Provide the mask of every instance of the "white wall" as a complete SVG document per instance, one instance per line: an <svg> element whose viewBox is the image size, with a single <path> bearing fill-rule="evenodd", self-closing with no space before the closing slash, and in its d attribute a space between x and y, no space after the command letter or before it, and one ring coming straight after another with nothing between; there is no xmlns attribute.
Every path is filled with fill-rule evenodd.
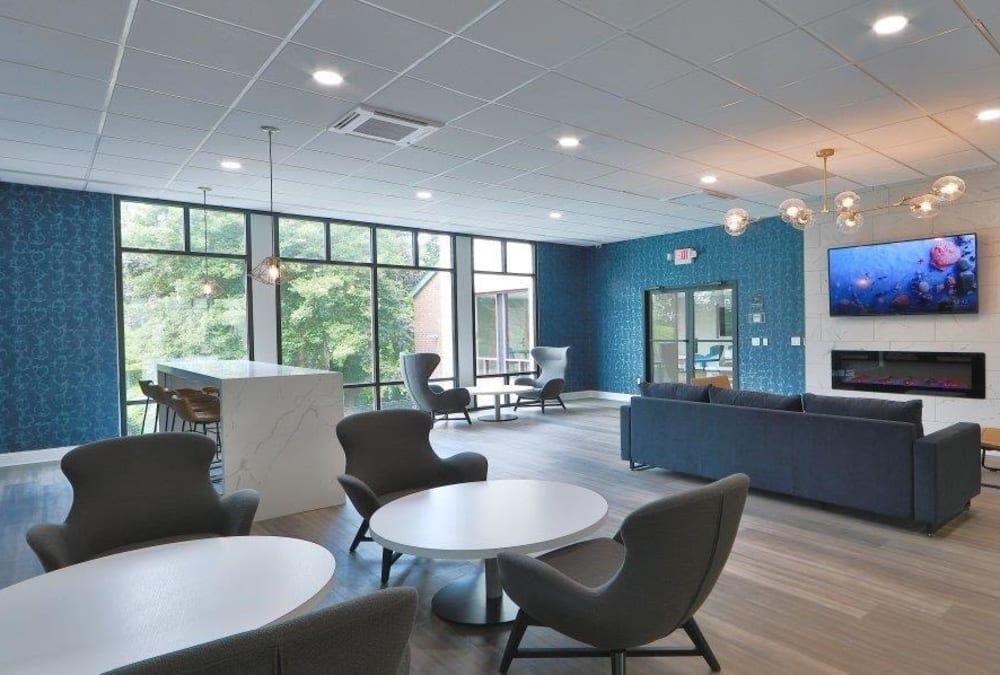
<svg viewBox="0 0 1000 675"><path fill-rule="evenodd" d="M849 236L840 234L830 216L822 216L805 232L804 249L806 347L806 385L809 392L845 396L855 393L831 389L830 349L941 351L985 352L986 356L987 391L985 400L924 396L924 423L928 433L957 421L968 421L1000 428L1000 170L958 174L967 180L968 192L959 201L945 207L939 217L929 220L917 220L903 207L866 213L864 226ZM961 233L974 232L978 234L978 273L981 313L967 316L867 317L830 317L828 306L827 249L831 247ZM932 180L921 180L898 188L886 189L861 194L864 208L897 200L902 196L926 193ZM862 395L900 400L917 398L913 396L858 393Z"/></svg>

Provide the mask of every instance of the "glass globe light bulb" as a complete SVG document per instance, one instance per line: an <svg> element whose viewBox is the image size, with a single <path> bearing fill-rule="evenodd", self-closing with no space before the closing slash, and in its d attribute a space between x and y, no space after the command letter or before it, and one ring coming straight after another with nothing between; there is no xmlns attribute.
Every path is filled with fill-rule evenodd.
<svg viewBox="0 0 1000 675"><path fill-rule="evenodd" d="M834 202L836 210L839 212L852 210L857 208L860 203L860 198L858 194L852 191L845 191L837 195Z"/></svg>
<svg viewBox="0 0 1000 675"><path fill-rule="evenodd" d="M857 229L864 223L864 219L863 215L855 211L845 210L840 213L836 219L836 223L840 231L844 233L849 233Z"/></svg>
<svg viewBox="0 0 1000 675"><path fill-rule="evenodd" d="M944 203L953 202L962 196L966 190L966 183L962 178L955 176L946 176L938 179L933 183L931 190L933 194L937 196L940 201Z"/></svg>
<svg viewBox="0 0 1000 675"><path fill-rule="evenodd" d="M276 281L280 275L279 267L273 263L268 265L267 272L268 276L272 281Z"/></svg>
<svg viewBox="0 0 1000 675"><path fill-rule="evenodd" d="M794 198L783 201L779 206L779 214L783 222L793 225L793 222L806 207L805 203L800 199Z"/></svg>
<svg viewBox="0 0 1000 675"><path fill-rule="evenodd" d="M749 224L750 218L749 212L745 209L736 207L727 211L724 217L723 227L726 233L732 236L740 236L746 231Z"/></svg>
<svg viewBox="0 0 1000 675"><path fill-rule="evenodd" d="M794 229L802 231L806 229L806 227L812 223L814 219L814 210L807 208L802 208L797 213L790 223Z"/></svg>
<svg viewBox="0 0 1000 675"><path fill-rule="evenodd" d="M910 209L912 214L919 219L927 219L932 218L938 215L940 208L939 198L934 194L929 193L913 199L910 202Z"/></svg>

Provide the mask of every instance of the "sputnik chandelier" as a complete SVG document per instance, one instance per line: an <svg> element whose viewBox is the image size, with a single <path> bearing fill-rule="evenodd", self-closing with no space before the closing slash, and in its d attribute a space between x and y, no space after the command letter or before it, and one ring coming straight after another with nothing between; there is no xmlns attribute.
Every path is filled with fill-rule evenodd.
<svg viewBox="0 0 1000 675"><path fill-rule="evenodd" d="M860 196L856 192L846 191L837 194L833 201L833 207L837 214L836 223L841 232L848 233L860 227L864 221L863 213L885 208L906 206L917 219L928 219L937 216L942 207L960 198L966 191L966 182L958 176L945 176L935 180L928 192L917 196L906 196L888 205L862 209ZM778 214L782 221L801 231L814 222L817 214L802 199L790 198L782 202L778 208ZM739 236L746 232L751 223L756 222L745 208L736 207L726 212L723 222L723 231L732 236ZM827 166L828 161L836 152L831 148L821 148L815 155L823 160L823 194L820 214L831 213L828 188L829 176Z"/></svg>

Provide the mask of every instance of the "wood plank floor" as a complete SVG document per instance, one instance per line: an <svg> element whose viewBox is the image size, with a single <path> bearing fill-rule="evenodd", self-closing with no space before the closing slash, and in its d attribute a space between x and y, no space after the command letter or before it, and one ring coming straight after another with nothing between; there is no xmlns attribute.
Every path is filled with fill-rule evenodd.
<svg viewBox="0 0 1000 675"><path fill-rule="evenodd" d="M788 498L752 492L730 563L698 618L726 673L1000 673L1000 490L984 489L970 512L929 539L915 528ZM653 498L691 488L704 482L658 470L631 473L618 458L618 405L598 400L570 401L569 412L526 410L518 421L504 424L439 423L431 439L442 455L471 449L489 457L491 478L536 478L562 480L590 487L607 497L612 510L602 532L612 534L625 514ZM507 628L473 629L451 625L429 613L430 597L444 583L479 569L474 563L427 560L404 556L393 568L391 584L415 586L422 596L413 640L413 673L456 674L496 673L497 658L507 636ZM62 520L72 495L55 463L0 469L0 587L41 572L22 536L31 523ZM346 552L360 519L350 506L315 511L256 524L255 533L302 537L328 547L338 559L335 583L326 603L335 603L378 588L380 548L364 543L354 556ZM514 661L512 675L533 673L582 674L610 672L604 659ZM629 673L708 673L701 659L630 659ZM544 629L530 629L524 645L565 645L565 639ZM983 474L987 482L1000 483L1000 474ZM663 644L684 644L680 635Z"/></svg>

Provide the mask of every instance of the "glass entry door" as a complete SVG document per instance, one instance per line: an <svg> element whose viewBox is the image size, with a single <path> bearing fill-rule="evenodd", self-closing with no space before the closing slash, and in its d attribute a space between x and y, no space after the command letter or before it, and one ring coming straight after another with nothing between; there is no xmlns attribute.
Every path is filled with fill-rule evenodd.
<svg viewBox="0 0 1000 675"><path fill-rule="evenodd" d="M735 294L733 286L723 284L704 288L653 289L646 291L645 321L646 353L645 380L652 382L689 382L692 377L727 375L734 387L738 380L736 352L736 321Z"/></svg>

